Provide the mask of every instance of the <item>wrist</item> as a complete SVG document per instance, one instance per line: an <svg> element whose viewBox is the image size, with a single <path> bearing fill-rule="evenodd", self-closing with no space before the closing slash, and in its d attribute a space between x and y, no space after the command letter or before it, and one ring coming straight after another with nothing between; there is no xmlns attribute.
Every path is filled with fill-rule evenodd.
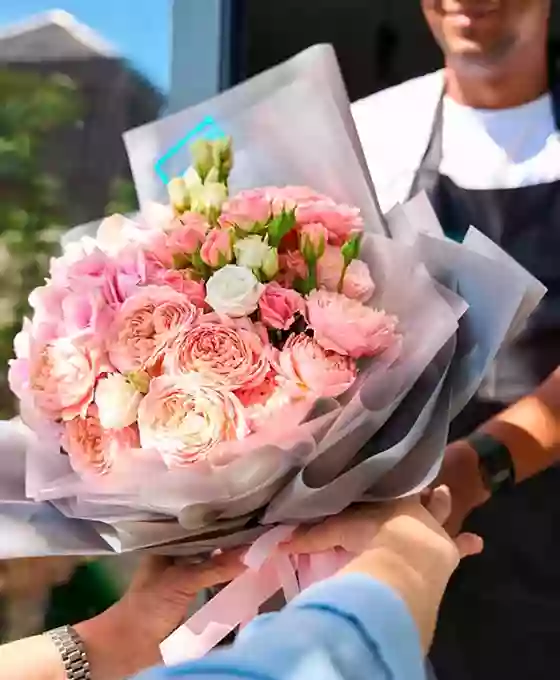
<svg viewBox="0 0 560 680"><path fill-rule="evenodd" d="M137 620L131 622L119 602L105 612L94 618L76 625L74 628L83 641L90 666L91 680L119 680L132 676L146 668L155 665L161 661L158 643L149 636L143 634L141 623Z"/></svg>
<svg viewBox="0 0 560 680"><path fill-rule="evenodd" d="M343 571L347 573L362 573L386 585L402 599L417 627L423 649L426 653L429 649L434 632L437 619L437 612L447 584L451 571L438 569L438 574L433 573L429 575L418 569L398 552L386 546L378 546L371 548L350 563Z"/></svg>
<svg viewBox="0 0 560 680"><path fill-rule="evenodd" d="M479 456L476 450L464 439L451 444L447 447L444 465L444 473L447 466L453 466L454 483L449 483L445 477L441 480L451 488L453 503L466 510L466 514L490 500L491 494L485 483L481 473Z"/></svg>

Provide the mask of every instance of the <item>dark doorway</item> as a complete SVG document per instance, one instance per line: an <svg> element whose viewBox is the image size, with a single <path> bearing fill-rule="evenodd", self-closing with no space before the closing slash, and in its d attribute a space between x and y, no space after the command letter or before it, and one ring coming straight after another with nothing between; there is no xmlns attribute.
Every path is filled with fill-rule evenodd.
<svg viewBox="0 0 560 680"><path fill-rule="evenodd" d="M439 68L441 64L441 56L424 23L420 10L420 0L283 0L275 2L266 0L232 0L230 17L232 22L231 61L231 83L237 83L283 61L309 46L318 43L332 43L336 49L351 99L355 100L380 89Z"/></svg>

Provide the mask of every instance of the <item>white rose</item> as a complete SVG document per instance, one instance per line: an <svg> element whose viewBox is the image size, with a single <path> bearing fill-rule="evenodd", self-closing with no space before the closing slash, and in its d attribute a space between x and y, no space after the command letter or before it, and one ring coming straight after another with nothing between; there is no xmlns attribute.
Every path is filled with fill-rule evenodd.
<svg viewBox="0 0 560 680"><path fill-rule="evenodd" d="M99 419L102 427L108 429L121 429L134 423L137 419L138 409L143 396L122 374L112 373L99 381L95 394L95 402L98 408Z"/></svg>
<svg viewBox="0 0 560 680"><path fill-rule="evenodd" d="M122 250L132 242L140 242L145 235L142 230L139 224L131 220L120 214L113 214L102 221L98 228L96 239L98 247L108 254L113 256L117 255Z"/></svg>
<svg viewBox="0 0 560 680"><path fill-rule="evenodd" d="M234 250L237 264L252 269L261 269L263 265L268 259L272 249L259 235L250 235L238 241L234 245Z"/></svg>
<svg viewBox="0 0 560 680"><path fill-rule="evenodd" d="M217 313L236 318L249 315L255 311L264 288L249 268L235 265L226 265L211 276L206 285L206 301Z"/></svg>

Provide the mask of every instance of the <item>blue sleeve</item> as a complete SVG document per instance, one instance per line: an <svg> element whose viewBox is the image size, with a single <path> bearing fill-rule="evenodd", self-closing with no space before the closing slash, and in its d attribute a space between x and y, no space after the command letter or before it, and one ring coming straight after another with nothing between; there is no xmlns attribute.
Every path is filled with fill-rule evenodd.
<svg viewBox="0 0 560 680"><path fill-rule="evenodd" d="M314 677L324 680L424 680L423 657L417 630L405 605L388 587L364 575L352 574L333 578L311 587L295 599L280 612L259 617L242 632L233 646L213 652L204 658L167 669L154 669L137 680L260 680L309 680Z"/></svg>

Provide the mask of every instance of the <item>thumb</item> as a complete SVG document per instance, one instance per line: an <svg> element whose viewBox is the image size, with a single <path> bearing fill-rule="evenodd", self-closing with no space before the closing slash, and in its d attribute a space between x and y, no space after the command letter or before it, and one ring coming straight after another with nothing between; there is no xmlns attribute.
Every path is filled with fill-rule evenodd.
<svg viewBox="0 0 560 680"><path fill-rule="evenodd" d="M426 506L427 509L437 522L443 526L447 521L451 513L452 505L451 493L447 486L439 486L431 494Z"/></svg>
<svg viewBox="0 0 560 680"><path fill-rule="evenodd" d="M484 546L482 538L472 533L463 533L456 538L454 542L459 553L460 559L470 556L478 554L482 551Z"/></svg>

